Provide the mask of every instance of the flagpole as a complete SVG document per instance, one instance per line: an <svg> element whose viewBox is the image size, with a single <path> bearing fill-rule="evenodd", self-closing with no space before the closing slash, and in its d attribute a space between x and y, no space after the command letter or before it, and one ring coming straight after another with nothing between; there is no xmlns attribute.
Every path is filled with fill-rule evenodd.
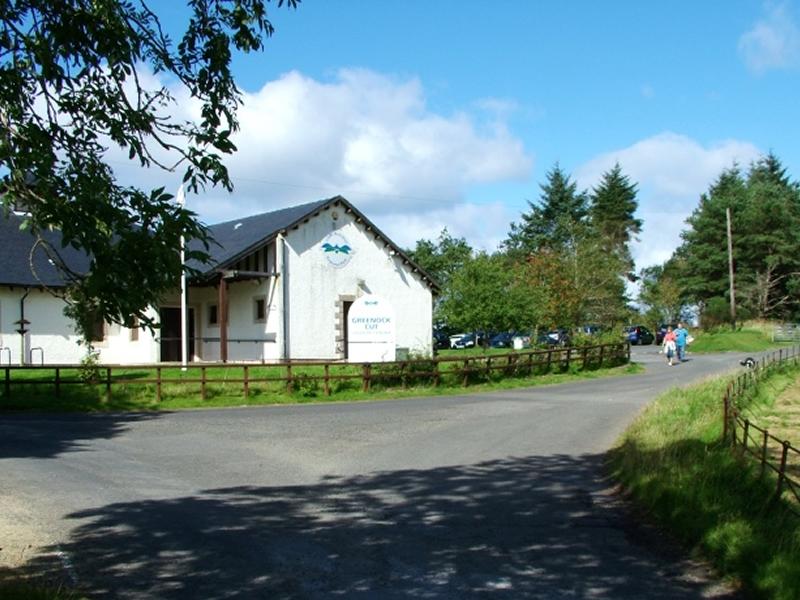
<svg viewBox="0 0 800 600"><path fill-rule="evenodd" d="M187 341L187 283L185 271L185 243L184 236L181 234L180 241L181 282L181 366L182 371L186 371L188 362ZM183 208L185 205L185 197L184 186L182 183L178 190L177 197L178 204Z"/></svg>

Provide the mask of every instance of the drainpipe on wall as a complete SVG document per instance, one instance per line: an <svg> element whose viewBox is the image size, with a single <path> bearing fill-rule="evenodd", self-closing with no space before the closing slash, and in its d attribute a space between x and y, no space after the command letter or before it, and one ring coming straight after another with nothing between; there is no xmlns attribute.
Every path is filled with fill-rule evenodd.
<svg viewBox="0 0 800 600"><path fill-rule="evenodd" d="M279 233L277 237L277 241L281 247L277 250L280 252L280 281L282 289L282 329L281 333L282 343L282 359L286 360L290 358L289 321L289 284L287 267L288 261L288 250L285 238L283 233Z"/></svg>
<svg viewBox="0 0 800 600"><path fill-rule="evenodd" d="M20 319L14 323L20 327L15 331L21 335L20 344L20 365L25 365L25 347L26 335L29 330L25 326L31 323L25 319L25 301L30 292L29 288L25 288L25 292L20 299Z"/></svg>

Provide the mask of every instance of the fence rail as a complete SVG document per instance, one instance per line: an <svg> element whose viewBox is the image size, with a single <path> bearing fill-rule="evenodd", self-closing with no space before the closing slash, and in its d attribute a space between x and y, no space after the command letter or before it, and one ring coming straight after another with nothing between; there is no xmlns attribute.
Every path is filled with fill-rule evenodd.
<svg viewBox="0 0 800 600"><path fill-rule="evenodd" d="M800 350L797 346L785 349L781 349L759 360L753 368L740 374L728 383L723 399L723 410L724 416L723 439L730 441L733 450L759 461L762 477L768 469L777 475L776 496L780 497L785 492L789 492L796 502L800 503L800 451L787 440L781 439L754 423L741 412L740 403L748 394L753 391L760 380L777 366L789 364L797 365L800 360ZM800 516L800 510L796 506L791 509Z"/></svg>
<svg viewBox="0 0 800 600"><path fill-rule="evenodd" d="M111 400L114 386L154 386L155 399L161 403L165 385L196 385L202 399L206 399L210 387L219 384L240 385L242 396L247 399L253 386L260 384L278 384L288 395L300 388L321 387L325 396L330 396L338 383L359 382L360 389L365 392L380 384L406 388L416 383L425 382L437 387L445 377L456 380L465 388L473 382L495 377L529 376L557 369L567 370L572 366L584 370L612 364L622 364L630 361L630 345L626 342L579 347L556 348L491 355L475 355L464 357L442 357L381 363L349 363L325 361L288 361L271 364L255 363L190 363L182 373L180 365L162 363L154 365L100 365L89 368L74 364L48 365L0 366L4 373L2 391L7 400L18 387L52 385L55 396L59 398L65 386L104 386L106 400ZM49 372L49 376L31 377L31 373Z"/></svg>

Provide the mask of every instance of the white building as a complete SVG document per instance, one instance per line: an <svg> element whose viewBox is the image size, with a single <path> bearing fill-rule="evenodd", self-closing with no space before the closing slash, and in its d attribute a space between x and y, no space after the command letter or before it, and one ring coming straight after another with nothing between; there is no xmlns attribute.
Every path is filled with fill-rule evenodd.
<svg viewBox="0 0 800 600"><path fill-rule="evenodd" d="M311 359L392 360L396 347L422 354L431 354L432 326L432 297L436 290L435 282L342 196L316 202L213 225L209 230L219 245L211 245L212 266L193 264L202 274L190 281L187 297L188 353L190 361L277 361L285 359ZM63 314L64 303L46 290L64 287L62 278L28 233L19 230L20 216L0 217L0 364L75 364L85 354L69 320ZM154 337L147 331L100 323L94 346L104 364L130 364L179 361L181 357L181 295L178 289L150 311L162 325ZM67 250L66 258L73 269L86 272L90 261L79 252ZM59 248L58 233L53 232L51 242Z"/></svg>

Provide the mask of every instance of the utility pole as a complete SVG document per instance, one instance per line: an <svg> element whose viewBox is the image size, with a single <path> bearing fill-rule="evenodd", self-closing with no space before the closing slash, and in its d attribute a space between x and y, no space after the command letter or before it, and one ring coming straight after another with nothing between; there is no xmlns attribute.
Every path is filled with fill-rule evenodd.
<svg viewBox="0 0 800 600"><path fill-rule="evenodd" d="M736 324L736 309L735 296L734 271L732 245L731 212L730 207L726 207L727 233L727 243L729 270L730 298L731 327L735 330Z"/></svg>

